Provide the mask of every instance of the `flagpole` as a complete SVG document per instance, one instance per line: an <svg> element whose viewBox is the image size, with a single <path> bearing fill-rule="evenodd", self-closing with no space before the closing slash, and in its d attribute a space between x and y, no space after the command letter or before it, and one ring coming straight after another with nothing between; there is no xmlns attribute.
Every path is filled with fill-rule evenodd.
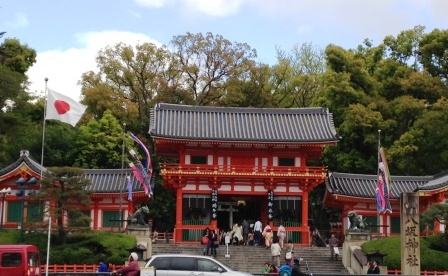
<svg viewBox="0 0 448 276"><path fill-rule="evenodd" d="M378 183L380 175L379 165L380 161L379 153L381 145L381 131L382 130L378 129L378 139L377 156L377 187L379 186ZM380 211L378 208L377 213L377 239L379 239L380 227L381 223L380 222Z"/></svg>
<svg viewBox="0 0 448 276"><path fill-rule="evenodd" d="M47 92L48 88L47 87L47 83L49 79L47 77L43 80L45 80L45 84L44 99L44 112L42 136L41 155L41 162L40 167L41 165L40 172L40 179L42 179L43 171L42 172L43 167L44 157L44 151L45 137L46 119L45 121L46 114L47 96Z"/></svg>
<svg viewBox="0 0 448 276"><path fill-rule="evenodd" d="M126 124L127 123L123 123L123 136L122 147L121 166L121 178L123 178L124 170L124 161L125 143ZM123 187L122 188L123 184L119 182L120 184L120 204L119 215L120 223L119 232L121 232L122 224L122 219L123 221L122 214ZM124 185L126 185L126 177L124 177Z"/></svg>
<svg viewBox="0 0 448 276"><path fill-rule="evenodd" d="M50 248L51 230L51 225L52 221L51 216L49 216L48 220L49 226L48 224L48 229L47 246L47 252L46 269L46 274L44 275L48 276L49 267L50 253Z"/></svg>

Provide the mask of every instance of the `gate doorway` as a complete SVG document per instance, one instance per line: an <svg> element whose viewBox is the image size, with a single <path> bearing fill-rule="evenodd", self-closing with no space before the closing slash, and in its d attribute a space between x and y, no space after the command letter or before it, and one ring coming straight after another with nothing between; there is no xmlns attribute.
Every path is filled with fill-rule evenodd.
<svg viewBox="0 0 448 276"><path fill-rule="evenodd" d="M244 219L250 223L248 224L252 224L256 221L261 218L261 212L262 200L251 197L237 197L239 198L233 197L229 199L228 197L229 201L222 201L218 202L218 228L227 231L229 231L235 223L241 223Z"/></svg>

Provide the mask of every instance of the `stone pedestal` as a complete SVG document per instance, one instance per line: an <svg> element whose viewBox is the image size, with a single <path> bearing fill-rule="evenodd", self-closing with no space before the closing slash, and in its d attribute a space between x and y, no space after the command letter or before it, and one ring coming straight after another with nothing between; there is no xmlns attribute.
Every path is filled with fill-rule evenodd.
<svg viewBox="0 0 448 276"><path fill-rule="evenodd" d="M357 267L359 266L361 267L365 264L352 264L353 258L353 251L360 248L363 243L371 240L371 234L370 230L346 230L345 234L345 238L342 251L342 261L345 267Z"/></svg>
<svg viewBox="0 0 448 276"><path fill-rule="evenodd" d="M146 226L140 225L129 225L126 230L126 233L129 234L129 235L150 237L151 233L151 228L149 228L147 224Z"/></svg>
<svg viewBox="0 0 448 276"><path fill-rule="evenodd" d="M346 230L345 235L345 241L356 242L363 242L361 243L372 240L371 239L371 232L368 230Z"/></svg>

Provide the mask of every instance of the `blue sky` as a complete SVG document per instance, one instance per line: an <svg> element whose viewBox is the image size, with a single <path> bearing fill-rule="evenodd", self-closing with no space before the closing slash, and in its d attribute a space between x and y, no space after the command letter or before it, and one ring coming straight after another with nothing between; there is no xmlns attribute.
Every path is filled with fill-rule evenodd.
<svg viewBox="0 0 448 276"><path fill-rule="evenodd" d="M311 43L316 46L323 48L331 43L347 48L354 48L368 38L378 45L386 35L396 36L400 31L411 29L417 25L425 25L427 33L436 28L448 30L448 1L444 0L89 0L7 0L0 4L0 31L6 31L4 38L17 38L38 52L37 63L29 70L28 75L31 82L30 90L42 93L45 88L45 77L49 78L47 87L78 100L80 99L80 88L77 84L83 72L96 71L95 57L98 51L106 46L122 42L131 45L146 42L168 45L173 36L182 35L187 32L204 34L208 32L221 35L232 42L246 43L258 51L258 61L272 64L276 63L276 47L288 51L296 44Z"/></svg>

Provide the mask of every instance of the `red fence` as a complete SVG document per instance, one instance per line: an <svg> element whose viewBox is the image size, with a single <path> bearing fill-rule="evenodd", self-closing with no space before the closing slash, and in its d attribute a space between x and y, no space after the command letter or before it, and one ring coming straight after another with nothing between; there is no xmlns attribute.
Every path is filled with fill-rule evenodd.
<svg viewBox="0 0 448 276"><path fill-rule="evenodd" d="M75 264L71 265L59 264L48 265L48 272L96 272L99 266L98 264ZM118 269L122 267L122 265L119 265L111 264L109 268L110 272ZM41 270L42 272L46 272L46 265L41 265Z"/></svg>
<svg viewBox="0 0 448 276"><path fill-rule="evenodd" d="M91 265L87 264L62 265L53 264L55 265L49 265L49 269L48 272L94 272L98 269L99 265L95 264ZM448 275L448 271L425 271L420 271L420 275ZM399 270L388 270L387 274L390 275L401 275L401 271ZM118 265L112 264L109 268L110 271L116 270L122 267L122 265ZM41 272L46 272L46 265L42 265L41 268Z"/></svg>
<svg viewBox="0 0 448 276"><path fill-rule="evenodd" d="M423 270L425 271L420 271L420 275L448 275L448 271L429 271ZM388 270L388 275L401 275L401 270Z"/></svg>

